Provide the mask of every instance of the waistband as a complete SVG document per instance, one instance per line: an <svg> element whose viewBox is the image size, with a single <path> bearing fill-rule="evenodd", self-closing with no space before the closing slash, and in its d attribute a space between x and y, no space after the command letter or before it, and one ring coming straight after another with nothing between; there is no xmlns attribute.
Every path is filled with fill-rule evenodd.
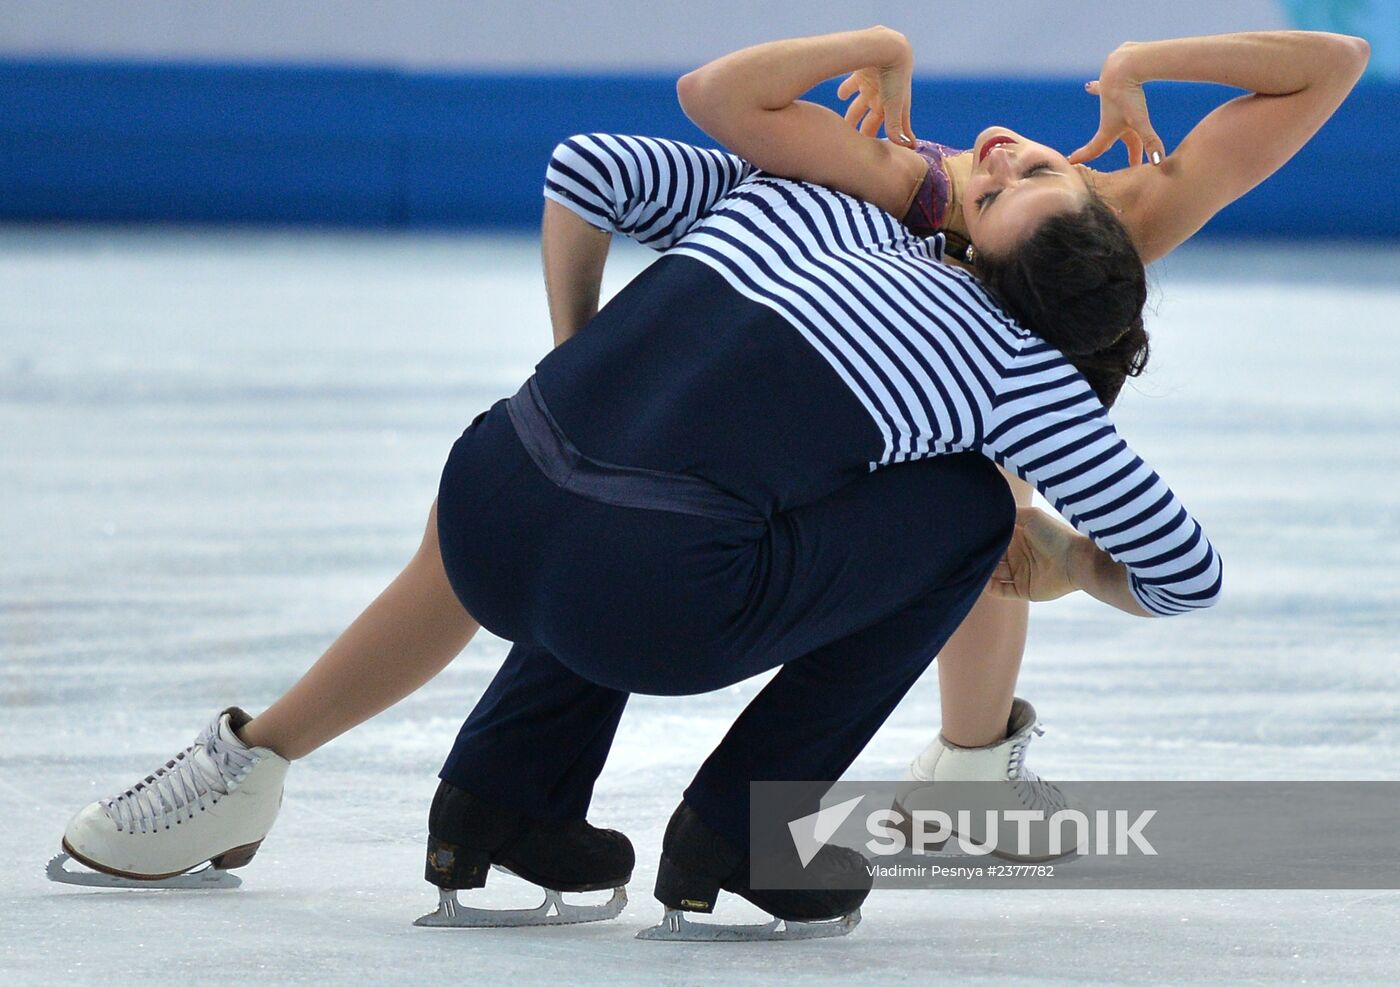
<svg viewBox="0 0 1400 987"><path fill-rule="evenodd" d="M535 465L557 486L592 500L617 506L666 511L725 521L765 522L763 515L749 503L700 477L662 471L616 465L595 460L581 453L564 434L543 401L536 379L532 376L507 403L507 412L518 437Z"/></svg>

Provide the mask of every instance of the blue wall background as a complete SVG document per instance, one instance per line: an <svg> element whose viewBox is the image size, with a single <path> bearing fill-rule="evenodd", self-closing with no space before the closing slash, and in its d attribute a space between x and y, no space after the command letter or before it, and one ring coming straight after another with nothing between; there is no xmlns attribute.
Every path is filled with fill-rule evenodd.
<svg viewBox="0 0 1400 987"><path fill-rule="evenodd" d="M0 61L0 219L306 224L390 228L460 227L529 228L539 223L543 172L552 146L572 133L597 130L652 134L712 145L678 109L673 73L545 75L422 72L396 69L40 60ZM1306 149L1272 179L1218 216L1206 230L1212 234L1400 237L1400 130L1400 83L1367 79ZM915 80L913 123L919 136L965 146L987 124L1004 124L1067 151L1087 140L1097 121L1096 103L1071 79L920 79ZM1236 93L1217 87L1164 83L1148 87L1154 125L1171 147L1211 108ZM833 79L807 97L839 108ZM1101 163L1122 163L1121 146Z"/></svg>

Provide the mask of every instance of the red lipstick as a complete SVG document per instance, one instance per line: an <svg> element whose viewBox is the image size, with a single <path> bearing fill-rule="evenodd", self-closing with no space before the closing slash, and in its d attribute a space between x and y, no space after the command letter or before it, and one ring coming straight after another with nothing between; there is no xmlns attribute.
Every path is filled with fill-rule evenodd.
<svg viewBox="0 0 1400 987"><path fill-rule="evenodd" d="M978 157L978 162L983 161L991 149L1002 144L1013 144L1017 142L1009 136L1001 135L989 139L983 146Z"/></svg>

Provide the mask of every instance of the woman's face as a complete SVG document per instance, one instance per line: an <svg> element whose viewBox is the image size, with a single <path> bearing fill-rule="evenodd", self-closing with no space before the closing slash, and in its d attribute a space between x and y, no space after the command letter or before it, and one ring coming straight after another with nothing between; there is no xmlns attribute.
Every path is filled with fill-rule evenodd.
<svg viewBox="0 0 1400 987"><path fill-rule="evenodd" d="M1048 146L1034 142L1004 127L990 127L979 134L973 148L973 169L961 206L970 239L983 253L1001 254L1010 250L1049 216L1082 207L1089 194L1084 177L1063 155Z"/></svg>

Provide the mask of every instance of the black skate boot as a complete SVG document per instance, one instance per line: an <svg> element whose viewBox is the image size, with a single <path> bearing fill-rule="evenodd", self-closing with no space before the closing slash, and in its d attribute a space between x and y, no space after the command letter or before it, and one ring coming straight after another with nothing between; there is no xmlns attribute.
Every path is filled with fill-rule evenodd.
<svg viewBox="0 0 1400 987"><path fill-rule="evenodd" d="M637 934L642 939L696 941L786 940L847 935L860 921L859 908L869 893L871 882L865 858L852 849L829 845L821 847L803 873L823 880L826 886L807 889L754 889L749 886L750 859L702 821L692 808L683 801L672 815L665 834L654 896L667 908L662 924ZM712 913L720 890L737 894L775 917L765 925L728 925L691 923L684 912Z"/></svg>
<svg viewBox="0 0 1400 987"><path fill-rule="evenodd" d="M626 904L625 887L636 861L630 840L620 832L596 828L581 820L538 820L493 805L445 781L440 784L431 806L425 878L441 890L438 910L417 920L415 925L437 927L489 927L572 924L615 918ZM461 906L456 891L483 887L492 865L544 888L546 900L535 909L486 909ZM609 901L591 906L565 903L560 893L608 890L615 892Z"/></svg>

